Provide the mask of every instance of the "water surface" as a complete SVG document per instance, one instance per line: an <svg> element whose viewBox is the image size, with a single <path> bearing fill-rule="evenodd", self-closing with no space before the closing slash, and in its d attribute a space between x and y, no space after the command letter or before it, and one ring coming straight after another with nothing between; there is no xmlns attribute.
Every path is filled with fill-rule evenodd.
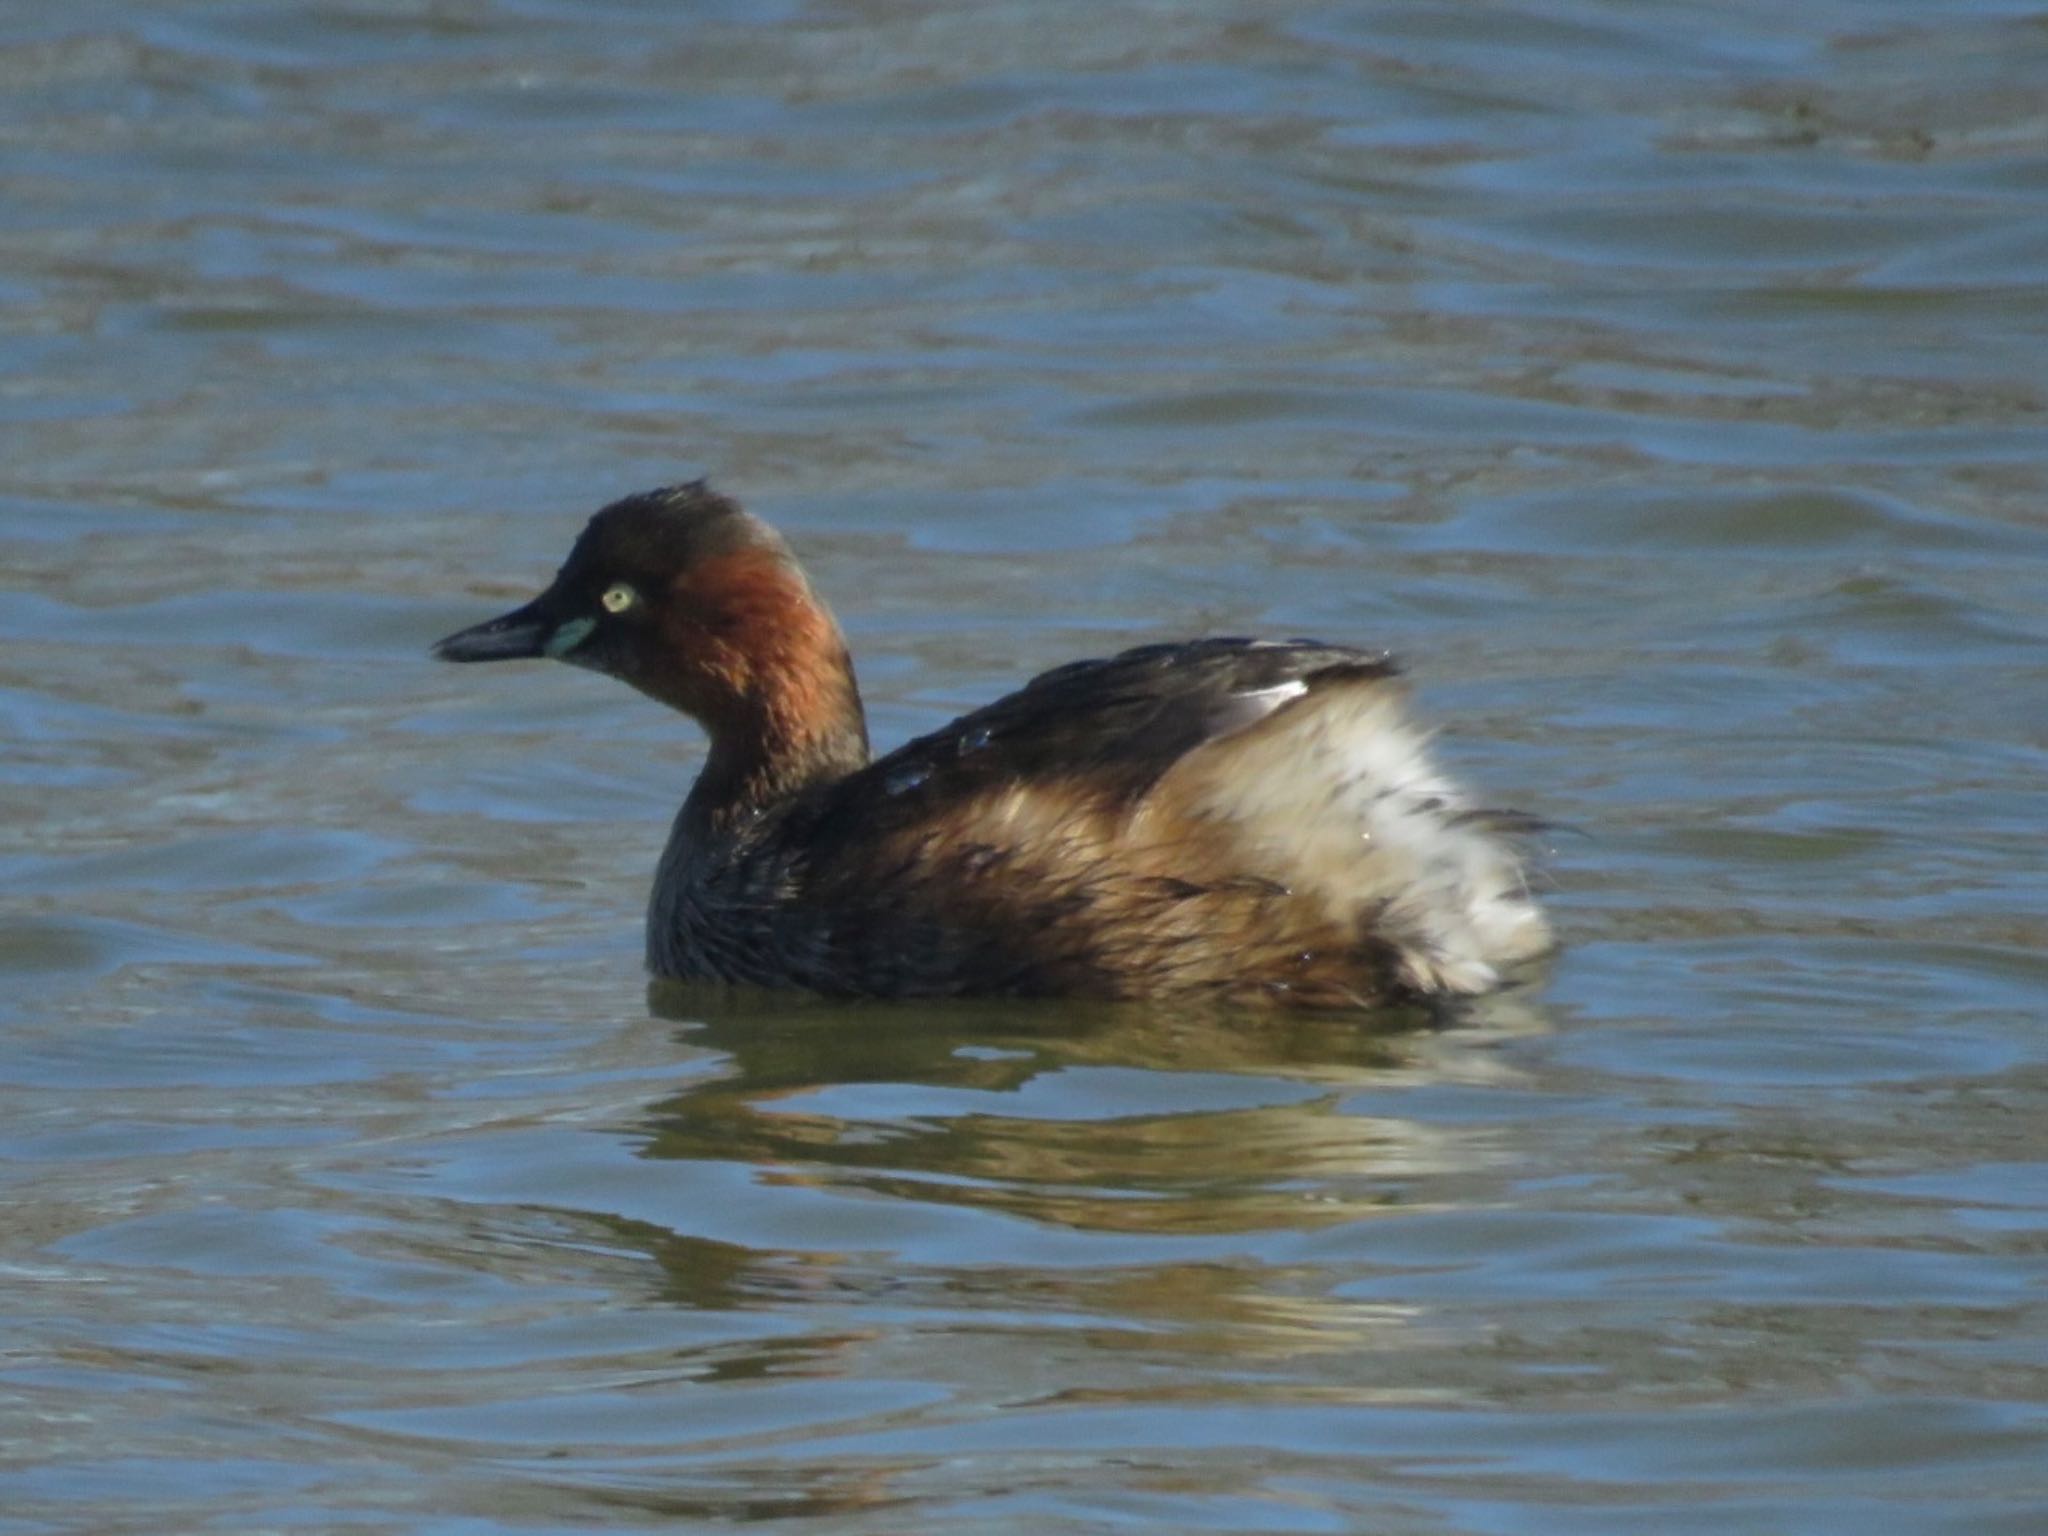
<svg viewBox="0 0 2048 1536"><path fill-rule="evenodd" d="M2048 30L2026 5L1884 3L1073 4L97 3L0 22L0 797L1 1536L63 1531L535 1532L762 1525L837 1532L2036 1532L2048 1524L2048 1152L2044 378L2048 339ZM637 969L645 879L701 743L643 699L569 668L436 669L424 647L543 581L588 510L617 494L703 472L787 528L852 634L878 740L890 745L1067 657L1196 632L1306 633L1399 649L1462 772L1562 827L1545 859L1565 951L1539 980L1440 1027L1411 1016L1253 1019L1079 1007L859 1008L648 991Z"/></svg>

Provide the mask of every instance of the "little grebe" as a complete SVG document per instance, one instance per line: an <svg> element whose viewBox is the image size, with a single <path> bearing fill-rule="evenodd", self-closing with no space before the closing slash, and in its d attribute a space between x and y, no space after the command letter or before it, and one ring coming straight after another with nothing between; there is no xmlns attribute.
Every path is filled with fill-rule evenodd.
<svg viewBox="0 0 2048 1536"><path fill-rule="evenodd" d="M549 588L522 608L439 641L435 654L458 663L548 656L608 674L695 718L709 734L708 759L676 819L657 872L647 923L647 963L658 975L878 996L1063 995L1132 998L1202 994L1294 1005L1341 1006L1489 990L1503 966L1541 953L1551 941L1508 840L1524 819L1475 809L1431 763L1389 656L1306 641L1208 640L1146 646L1058 668L948 726L871 762L862 706L842 634L776 532L701 481L624 498L594 515Z"/></svg>

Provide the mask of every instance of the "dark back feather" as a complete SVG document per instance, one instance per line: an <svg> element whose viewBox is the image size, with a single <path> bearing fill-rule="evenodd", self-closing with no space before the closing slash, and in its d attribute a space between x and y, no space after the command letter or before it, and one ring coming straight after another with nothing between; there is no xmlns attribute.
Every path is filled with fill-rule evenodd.
<svg viewBox="0 0 2048 1536"><path fill-rule="evenodd" d="M1314 642L1218 638L1134 648L1113 656L1073 662L1039 675L1022 688L930 735L917 738L830 788L815 806L814 852L828 855L836 835L866 844L893 827L927 824L944 804L1016 783L1042 781L1077 787L1099 803L1126 804L1144 793L1178 760L1196 747L1253 725L1290 700L1321 683L1398 674L1396 661L1384 654Z"/></svg>

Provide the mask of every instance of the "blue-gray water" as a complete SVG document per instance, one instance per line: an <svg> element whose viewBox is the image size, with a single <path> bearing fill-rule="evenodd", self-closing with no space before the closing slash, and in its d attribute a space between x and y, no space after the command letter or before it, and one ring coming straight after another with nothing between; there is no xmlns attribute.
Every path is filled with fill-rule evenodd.
<svg viewBox="0 0 2048 1536"><path fill-rule="evenodd" d="M815 1532L2034 1533L2048 1527L2048 430L2048 22L2038 5L1928 0L694 4L577 0L105 0L0 12L0 1413L0 1532L520 1533L758 1526ZM737 1008L644 992L637 931L649 867L700 750L693 730L623 689L565 668L437 669L424 647L542 581L600 501L703 472L787 528L851 630L880 741L891 744L1066 657L1197 631L1306 633L1399 649L1463 771L1563 828L1548 859L1565 949L1546 979L1438 1031L1373 1017L1240 1021L1070 1008Z"/></svg>

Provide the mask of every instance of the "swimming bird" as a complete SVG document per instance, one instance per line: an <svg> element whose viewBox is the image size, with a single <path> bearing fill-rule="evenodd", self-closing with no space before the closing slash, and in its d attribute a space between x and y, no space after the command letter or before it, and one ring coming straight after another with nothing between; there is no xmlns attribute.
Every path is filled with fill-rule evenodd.
<svg viewBox="0 0 2048 1536"><path fill-rule="evenodd" d="M1080 996L1113 999L1208 997L1281 1006L1357 1006L1481 993L1552 943L1514 845L1528 819L1478 808L1433 763L1389 655L1307 640L1199 639L1073 662L875 760L861 701L843 634L776 531L700 480L622 498L591 517L550 586L523 607L440 640L434 653L454 663L549 657L612 676L699 722L710 746L657 866L647 920L647 965L656 975L866 996Z"/></svg>

